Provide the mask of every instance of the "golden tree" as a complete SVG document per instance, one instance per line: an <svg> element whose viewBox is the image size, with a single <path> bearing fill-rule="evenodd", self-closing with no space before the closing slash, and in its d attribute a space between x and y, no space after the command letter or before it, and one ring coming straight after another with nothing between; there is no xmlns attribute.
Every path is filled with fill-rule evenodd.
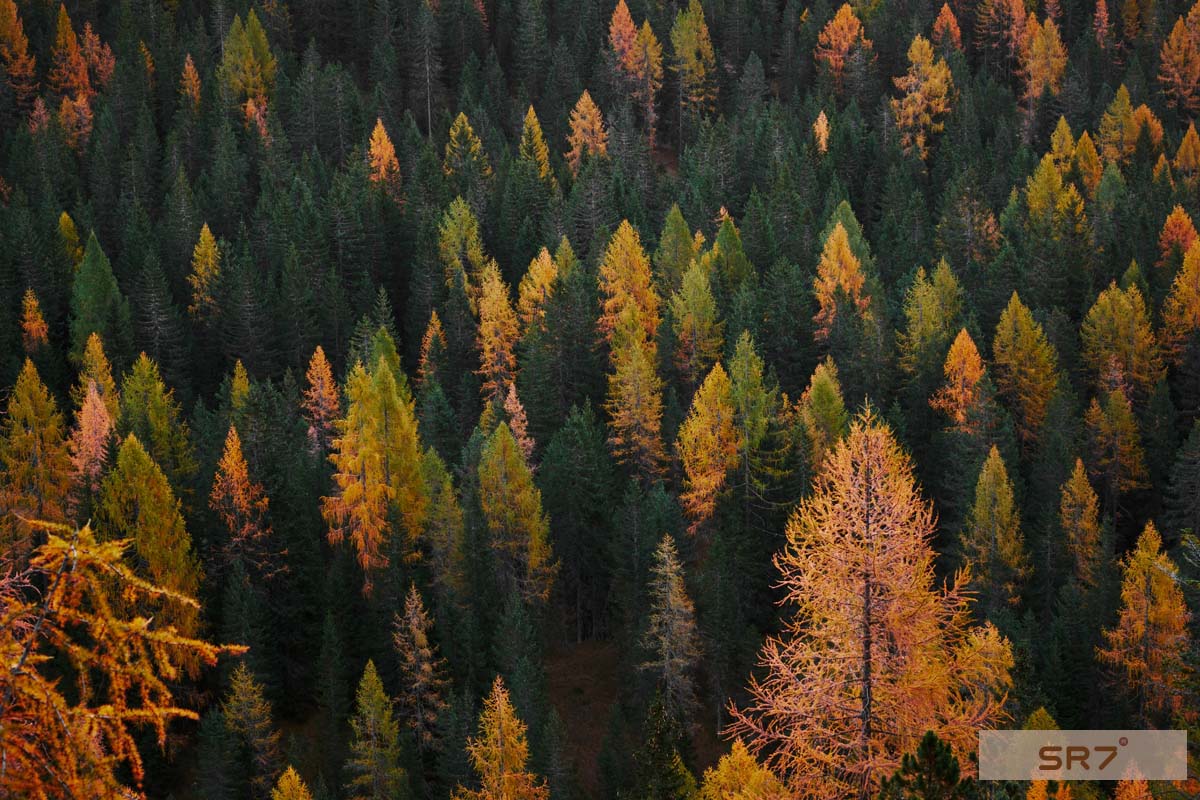
<svg viewBox="0 0 1200 800"><path fill-rule="evenodd" d="M1024 446L1029 447L1036 442L1057 384L1058 377L1057 354L1047 339L1043 329L1014 291L1007 306L1001 315L993 342L993 364L997 389L1001 397L1007 402L1015 417L1017 432Z"/></svg>
<svg viewBox="0 0 1200 800"><path fill-rule="evenodd" d="M609 42L616 66L624 68L630 58L634 48L638 32L625 0L618 0L610 19L609 30Z"/></svg>
<svg viewBox="0 0 1200 800"><path fill-rule="evenodd" d="M0 551L20 563L33 547L33 531L26 520L37 519L56 523L65 522L72 474L72 465L66 439L65 424L48 389L42 382L31 360L26 360L9 395L0 434L0 506L5 511L0 517Z"/></svg>
<svg viewBox="0 0 1200 800"><path fill-rule="evenodd" d="M195 616L199 604L191 597L141 579L124 564L128 540L98 542L88 526L76 531L62 525L29 521L46 535L26 570L7 575L0 583L0 653L6 668L0 671L0 753L4 754L0 777L0 795L38 800L67 800L84 797L144 797L140 785L145 774L136 736L137 728L149 728L159 746L165 748L168 726L174 720L199 718L174 697L172 687L182 681L185 664L214 664L220 654L243 652L244 648L220 647L183 635L172 626L126 610L145 607L183 607ZM64 679L63 666L75 680Z"/></svg>
<svg viewBox="0 0 1200 800"><path fill-rule="evenodd" d="M803 499L787 524L787 544L775 558L792 615L785 620L783 634L768 639L761 652L762 677L751 678L749 705L734 712L730 733L746 737L749 746L786 783L794 797L869 797L898 765L902 753L913 750L922 732L932 730L962 756L975 748L977 731L1002 719L1012 657L1009 644L990 624L972 628L963 573L946 588L939 588L934 575L933 510L920 496L909 461L886 428L869 410L852 423L849 435L834 447L808 498Z"/></svg>
<svg viewBox="0 0 1200 800"><path fill-rule="evenodd" d="M565 157L573 175L577 175L585 155L591 157L607 155L608 134L601 112L585 88L570 115L570 131L567 142L570 148Z"/></svg>
<svg viewBox="0 0 1200 800"><path fill-rule="evenodd" d="M303 393L302 408L305 419L309 424L308 433L309 439L316 451L322 454L330 446L335 429L336 419L341 416L340 399L337 385L333 378L332 371L322 347L318 344L310 360L306 375L307 387Z"/></svg>
<svg viewBox="0 0 1200 800"><path fill-rule="evenodd" d="M1037 25L1036 19L1032 19L1028 32L1029 41L1024 62L1024 68L1026 83L1026 96L1031 112L1042 95L1047 92L1056 96L1061 88L1061 82L1067 63L1067 52L1061 40L1059 30L1053 19L1048 18L1041 25Z"/></svg>
<svg viewBox="0 0 1200 800"><path fill-rule="evenodd" d="M538 178L552 187L557 185L552 173L549 158L549 150L540 123L532 105L529 105L523 123L521 139L518 145L518 154L521 160L533 164Z"/></svg>
<svg viewBox="0 0 1200 800"><path fill-rule="evenodd" d="M698 800L783 800L788 796L786 790L772 772L758 763L740 739L736 739L729 753L721 757L717 765L705 770Z"/></svg>
<svg viewBox="0 0 1200 800"><path fill-rule="evenodd" d="M1189 121L1188 128L1178 147L1172 166L1176 174L1182 177L1187 186L1194 188L1197 178L1200 173L1200 134L1197 134L1194 123Z"/></svg>
<svg viewBox="0 0 1200 800"><path fill-rule="evenodd" d="M271 800L312 800L312 796L303 780L293 767L289 766L279 778L271 793Z"/></svg>
<svg viewBox="0 0 1200 800"><path fill-rule="evenodd" d="M220 278L220 265L221 255L216 241L208 225L203 224L197 244L194 248L188 282L191 288L191 302L188 308L190 314L198 318L207 319L217 312L215 294L217 285Z"/></svg>
<svg viewBox="0 0 1200 800"><path fill-rule="evenodd" d="M545 317L545 309L558 278L558 267L547 248L543 247L535 258L530 262L528 270L519 283L517 308L523 332L528 332L535 323L540 323Z"/></svg>
<svg viewBox="0 0 1200 800"><path fill-rule="evenodd" d="M599 327L606 340L613 345L619 344L623 317L628 311L634 324L624 333L633 338L653 342L657 333L660 301L654 285L649 260L642 246L639 234L627 220L623 220L609 242L599 268L600 290L602 306Z"/></svg>
<svg viewBox="0 0 1200 800"><path fill-rule="evenodd" d="M76 515L81 506L86 507L85 499L94 497L100 488L101 478L107 462L109 446L113 437L115 425L97 389L94 381L90 381L88 392L76 415L76 421L68 443L73 467L72 478L74 493L69 504Z"/></svg>
<svg viewBox="0 0 1200 800"><path fill-rule="evenodd" d="M1160 67L1157 77L1169 107L1193 115L1200 107L1200 50L1195 37L1185 24L1183 17L1178 17L1168 37L1164 40L1159 53Z"/></svg>
<svg viewBox="0 0 1200 800"><path fill-rule="evenodd" d="M193 114L198 113L201 101L201 81L190 53L186 55L179 83L179 94Z"/></svg>
<svg viewBox="0 0 1200 800"><path fill-rule="evenodd" d="M1083 587L1088 588L1094 586L1100 561L1104 554L1101 548L1101 529L1099 515L1099 500L1088 479L1082 460L1076 459L1072 474L1061 490L1059 521L1065 537L1067 550L1071 560L1075 577Z"/></svg>
<svg viewBox="0 0 1200 800"><path fill-rule="evenodd" d="M23 348L29 357L39 353L49 345L49 327L45 321L38 299L31 288L27 288L22 299L21 334Z"/></svg>
<svg viewBox="0 0 1200 800"><path fill-rule="evenodd" d="M400 183L400 168L394 147L380 118L378 117L370 138L368 154L369 176L372 182L383 187L393 199L399 199Z"/></svg>
<svg viewBox="0 0 1200 800"><path fill-rule="evenodd" d="M51 90L65 99L70 96L86 103L92 92L86 61L64 4L60 4L57 17L55 39L52 51L52 64L48 79Z"/></svg>
<svg viewBox="0 0 1200 800"><path fill-rule="evenodd" d="M72 388L71 399L77 409L82 407L83 402L93 386L99 394L114 425L120 420L120 398L112 372L111 365L105 353L102 341L98 333L92 332L86 341L80 363L79 373L76 385Z"/></svg>
<svg viewBox="0 0 1200 800"><path fill-rule="evenodd" d="M657 96L663 81L663 64L662 47L647 19L638 31L633 47L625 63L632 87L632 98L641 112L647 132L648 144L651 149L655 147L657 124Z"/></svg>
<svg viewBox="0 0 1200 800"><path fill-rule="evenodd" d="M963 557L970 566L972 588L976 591L985 612L991 617L1006 605L1015 605L1019 602L1021 589L1030 571L1029 557L1026 553L1011 481L997 447L993 445L981 469L975 491L975 501L961 538Z"/></svg>
<svg viewBox="0 0 1200 800"><path fill-rule="evenodd" d="M830 356L817 366L808 385L797 404L796 410L807 444L809 466L814 473L821 469L827 455L833 447L847 432L849 419L843 399L836 365Z"/></svg>
<svg viewBox="0 0 1200 800"><path fill-rule="evenodd" d="M23 29L23 24L14 0L0 0L0 58L7 73L6 80L16 99L19 107L24 111L30 107L37 89L36 68L36 59L28 51L28 39Z"/></svg>
<svg viewBox="0 0 1200 800"><path fill-rule="evenodd" d="M1162 334L1166 348L1172 360L1177 364L1183 363L1189 342L1193 340L1200 329L1200 243L1193 243L1184 258L1182 266L1176 275L1162 310Z"/></svg>
<svg viewBox="0 0 1200 800"><path fill-rule="evenodd" d="M718 311L710 286L707 267L694 261L685 274L680 289L671 296L669 305L676 342L674 357L675 365L690 388L695 386L705 371L715 363L721 350L723 325L717 317Z"/></svg>
<svg viewBox="0 0 1200 800"><path fill-rule="evenodd" d="M975 413L984 397L982 382L987 372L976 346L964 327L959 332L948 353L943 368L946 381L930 401L931 406L947 415L956 429L971 432L976 424Z"/></svg>
<svg viewBox="0 0 1200 800"><path fill-rule="evenodd" d="M849 3L844 3L819 34L814 56L820 68L832 78L836 92L841 94L847 62L852 50L858 50L865 54L869 54L873 46L871 41L865 37L862 25Z"/></svg>
<svg viewBox="0 0 1200 800"><path fill-rule="evenodd" d="M960 27L949 3L944 3L939 12L932 29L932 41L944 54L952 50L963 50Z"/></svg>
<svg viewBox="0 0 1200 800"><path fill-rule="evenodd" d="M1155 265L1156 269L1169 269L1173 274L1185 255L1199 237L1190 217L1181 205L1176 204L1168 215L1160 232L1158 242L1159 258Z"/></svg>
<svg viewBox="0 0 1200 800"><path fill-rule="evenodd" d="M222 457L218 463L209 500L209 506L222 522L228 535L220 548L222 561L227 565L239 559L256 578L270 578L286 567L279 562L280 557L286 553L276 552L272 544L272 530L267 517L269 502L262 485L251 480L248 466L242 451L241 440L236 427L231 425L227 434Z"/></svg>
<svg viewBox="0 0 1200 800"><path fill-rule="evenodd" d="M694 534L713 514L718 496L725 484L728 471L737 465L739 432L735 429L731 382L721 364L717 363L694 395L691 408L686 419L679 429L677 448L685 476L684 489L680 497L685 512L692 522L688 530Z"/></svg>
<svg viewBox="0 0 1200 800"><path fill-rule="evenodd" d="M500 275L499 268L493 260L483 269L478 307L479 314L478 345L480 356L480 367L477 372L483 378L481 390L486 400L503 397L516 377L516 356L515 349L519 334L517 317L511 305L508 286Z"/></svg>
<svg viewBox="0 0 1200 800"><path fill-rule="evenodd" d="M634 467L642 478L651 479L660 474L665 456L661 433L663 405L662 396L662 381L657 372L656 365L657 356L654 344L630 339L613 347L612 354L613 371L609 374L606 408L609 412L610 446L617 459Z"/></svg>
<svg viewBox="0 0 1200 800"><path fill-rule="evenodd" d="M813 317L817 327L813 335L820 341L827 339L833 327L843 298L860 314L865 314L870 306L870 298L865 292L865 279L860 262L851 249L848 233L839 220L825 241L814 281L814 290L818 304L818 313Z"/></svg>
<svg viewBox="0 0 1200 800"><path fill-rule="evenodd" d="M1094 480L1103 485L1107 507L1113 514L1117 512L1120 497L1130 491L1143 488L1147 485L1148 475L1137 422L1132 406L1123 387L1118 386L1104 393L1103 401L1093 398L1085 414L1085 420L1088 431L1091 455L1088 466Z"/></svg>
<svg viewBox="0 0 1200 800"><path fill-rule="evenodd" d="M528 770L529 751L525 724L517 717L502 679L497 675L480 715L477 736L468 739L467 751L472 765L479 778L480 786L479 790L470 790L460 786L453 793L454 800L547 800L550 791L540 779Z"/></svg>
<svg viewBox="0 0 1200 800"><path fill-rule="evenodd" d="M922 161L928 156L928 137L945 129L942 120L949 112L954 89L951 72L943 58L934 59L933 47L927 39L919 35L913 39L908 52L909 67L906 75L892 80L904 96L890 101L892 111L900 137L901 148L907 153L915 152Z"/></svg>
<svg viewBox="0 0 1200 800"><path fill-rule="evenodd" d="M1096 387L1103 386L1114 367L1130 384L1137 399L1144 400L1150 396L1156 384L1165 373L1157 341L1150 323L1149 313L1142 295L1135 284L1121 290L1114 282L1101 293L1083 321L1081 328L1081 337L1083 341L1082 357L1092 374Z"/></svg>
<svg viewBox="0 0 1200 800"><path fill-rule="evenodd" d="M704 9L699 0L690 0L686 9L680 8L676 15L670 34L673 53L672 69L677 74L679 83L678 102L680 143L682 143L686 119L703 116L711 110L716 100L715 72L716 68L715 54L704 14Z"/></svg>
<svg viewBox="0 0 1200 800"><path fill-rule="evenodd" d="M1112 669L1120 684L1134 696L1139 724L1148 726L1156 722L1170 720L1171 715L1184 710L1187 674L1184 657L1190 648L1188 625L1190 614L1184 599L1176 566L1161 549L1161 538L1152 522L1147 524L1134 549L1124 560L1121 593L1121 609L1116 625L1104 631L1105 645L1096 651L1100 660Z"/></svg>

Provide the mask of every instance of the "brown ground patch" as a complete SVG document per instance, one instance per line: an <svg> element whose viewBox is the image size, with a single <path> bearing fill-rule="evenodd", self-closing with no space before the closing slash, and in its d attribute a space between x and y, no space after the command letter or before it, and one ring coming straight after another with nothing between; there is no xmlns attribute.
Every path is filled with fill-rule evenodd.
<svg viewBox="0 0 1200 800"><path fill-rule="evenodd" d="M598 760L613 706L619 694L618 671L619 657L612 641L586 641L580 644L556 648L547 655L546 666L550 699L562 720L566 731L570 756L576 767L582 789L591 797L597 797L599 790Z"/></svg>

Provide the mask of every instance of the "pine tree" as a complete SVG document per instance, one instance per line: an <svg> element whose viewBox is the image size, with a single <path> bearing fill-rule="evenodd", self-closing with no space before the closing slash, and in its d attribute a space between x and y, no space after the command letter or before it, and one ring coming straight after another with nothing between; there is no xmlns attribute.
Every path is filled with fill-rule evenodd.
<svg viewBox="0 0 1200 800"><path fill-rule="evenodd" d="M336 425L336 420L340 415L340 399L337 385L333 378L332 371L322 347L318 345L314 351L306 375L307 387L303 396L302 407L308 426L309 440L315 452L324 453L331 446Z"/></svg>
<svg viewBox="0 0 1200 800"><path fill-rule="evenodd" d="M675 364L687 386L694 387L704 373L716 362L722 347L721 337L723 324L718 318L718 312L709 283L708 269L695 260L684 275L680 289L671 296L669 302L672 318L672 327L676 338Z"/></svg>
<svg viewBox="0 0 1200 800"><path fill-rule="evenodd" d="M1062 486L1059 519L1065 538L1066 547L1071 560L1075 577L1086 589L1095 585L1103 556L1100 527L1098 498L1089 481L1081 458L1076 460L1070 479Z"/></svg>
<svg viewBox="0 0 1200 800"><path fill-rule="evenodd" d="M683 569L673 540L668 533L662 539L655 552L650 585L650 615L641 641L642 647L649 657L638 668L651 674L661 698L665 715L685 727L697 708L698 702L694 673L700 658L700 647L693 606L684 584Z"/></svg>
<svg viewBox="0 0 1200 800"><path fill-rule="evenodd" d="M751 679L749 705L735 711L731 734L748 736L748 744L798 797L867 796L916 743L918 731L933 730L959 752L974 747L976 726L1001 717L1012 660L1009 644L990 625L972 629L961 579L946 589L934 588L931 508L919 496L908 461L886 428L868 411L853 423L848 437L835 446L816 482L813 495L802 501L787 526L788 543L776 560L793 614L779 637L769 637L761 652L762 678Z"/></svg>
<svg viewBox="0 0 1200 800"><path fill-rule="evenodd" d="M1183 708L1187 669L1184 663L1184 655L1190 648L1188 629L1189 613L1180 587L1176 566L1161 549L1161 538L1152 523L1148 522L1133 551L1128 554L1122 566L1121 608L1116 626L1103 632L1107 644L1096 652L1100 661L1110 667L1121 684L1135 699L1138 723L1147 726L1170 719Z"/></svg>
<svg viewBox="0 0 1200 800"><path fill-rule="evenodd" d="M443 171L458 194L466 199L476 216L482 216L486 210L487 191L492 175L491 163L481 141L474 131L465 113L460 112L451 125L443 162Z"/></svg>
<svg viewBox="0 0 1200 800"><path fill-rule="evenodd" d="M393 715L391 700L385 692L373 662L368 660L356 694L356 711L351 720L352 738L350 744L351 753L346 765L349 780L346 788L352 800L389 800L408 795L408 778L402 766L398 724Z"/></svg>
<svg viewBox="0 0 1200 800"><path fill-rule="evenodd" d="M97 530L104 540L133 540L131 566L153 583L188 596L196 596L202 579L201 568L192 546L191 536L186 529L181 506L163 472L147 453L136 435L130 433L119 447L115 462L103 482L96 506ZM187 636L193 636L200 629L198 608L174 608L169 605L157 611L157 617ZM196 665L188 670L194 674Z"/></svg>
<svg viewBox="0 0 1200 800"><path fill-rule="evenodd" d="M454 800L546 800L549 794L548 789L538 777L527 771L529 751L525 724L516 716L502 679L497 675L480 715L477 736L469 739L467 748L471 763L480 780L480 790L470 790L460 786L453 793Z"/></svg>
<svg viewBox="0 0 1200 800"><path fill-rule="evenodd" d="M577 176L582 165L584 157L603 157L607 155L608 133L601 112L592 99L588 91L584 90L570 115L570 133L568 137L568 144L570 148L565 157L573 175Z"/></svg>
<svg viewBox="0 0 1200 800"><path fill-rule="evenodd" d="M653 255L656 283L665 291L673 292L678 290L693 261L700 255L700 238L693 235L678 205L674 203L667 213L656 249Z"/></svg>
<svg viewBox="0 0 1200 800"><path fill-rule="evenodd" d="M1014 292L997 325L993 346L993 361L998 393L1008 403L1014 414L1018 434L1026 447L1035 444L1058 380L1056 352L1047 339L1041 325L1035 321L1030 311Z"/></svg>
<svg viewBox="0 0 1200 800"><path fill-rule="evenodd" d="M976 486L974 505L962 536L962 556L971 569L971 578L983 612L992 618L1005 606L1014 606L1019 603L1024 582L1030 570L1029 558L1025 549L1019 514L1006 468L997 448L993 445L980 473Z"/></svg>
<svg viewBox="0 0 1200 800"><path fill-rule="evenodd" d="M414 733L419 749L429 749L435 744L439 718L447 706L444 696L448 682L444 675L446 663L438 654L436 645L431 639L432 623L427 614L421 596L413 583L406 597L403 615L396 614L393 621L393 643L400 661L401 693L396 700L403 724Z"/></svg>
<svg viewBox="0 0 1200 800"><path fill-rule="evenodd" d="M724 488L729 471L736 466L738 453L738 432L735 427L732 387L728 375L718 362L694 395L692 405L687 418L680 427L677 447L685 478L680 499L686 513L691 520L690 531L695 534L713 515L719 495Z"/></svg>
<svg viewBox="0 0 1200 800"><path fill-rule="evenodd" d="M1170 476L1170 482L1166 492L1166 503L1167 519L1173 532L1200 532L1200 420L1195 421L1186 441L1180 448L1176 455L1176 460Z"/></svg>
<svg viewBox="0 0 1200 800"><path fill-rule="evenodd" d="M117 363L125 363L132 346L132 334L129 304L120 291L109 261L101 249L94 232L89 237L82 261L75 275L71 298L71 359L77 363L82 358L88 338L93 332L99 333L102 340L109 343L110 351Z"/></svg>
<svg viewBox="0 0 1200 800"><path fill-rule="evenodd" d="M265 32L255 12L253 8L247 14L245 25L236 14L221 47L222 59L217 71L218 77L235 102L239 105L265 107L273 92L277 66L277 62L270 50Z"/></svg>
<svg viewBox="0 0 1200 800"><path fill-rule="evenodd" d="M267 800L270 796L281 766L280 735L274 726L270 704L265 698L262 685L244 663L239 663L231 675L229 691L221 706L227 728L236 740L242 763L247 775L251 797L257 800Z"/></svg>
<svg viewBox="0 0 1200 800"><path fill-rule="evenodd" d="M958 760L950 746L931 731L927 731L914 752L905 754L899 767L893 775L884 781L879 794L879 800L967 800L974 795L974 787L970 779L962 777Z"/></svg>
<svg viewBox="0 0 1200 800"><path fill-rule="evenodd" d="M34 545L34 529L29 523L36 519L58 524L66 520L72 466L65 436L64 421L32 362L26 359L8 398L0 443L0 504L6 511L0 518L0 549L18 559L26 559Z"/></svg>
<svg viewBox="0 0 1200 800"><path fill-rule="evenodd" d="M534 485L529 467L507 424L501 423L489 436L483 448L478 467L479 496L490 539L489 544L498 561L501 578L507 589L517 592L527 601L548 599L558 564L552 560L548 521L542 509L541 491Z"/></svg>
<svg viewBox="0 0 1200 800"><path fill-rule="evenodd" d="M901 148L910 153L914 153L923 160L927 157L929 137L944 130L942 119L949 112L954 89L950 70L944 59L934 60L933 47L927 39L919 35L913 39L908 52L909 66L906 75L892 80L898 89L905 94L902 98L891 100L891 109L900 133Z"/></svg>

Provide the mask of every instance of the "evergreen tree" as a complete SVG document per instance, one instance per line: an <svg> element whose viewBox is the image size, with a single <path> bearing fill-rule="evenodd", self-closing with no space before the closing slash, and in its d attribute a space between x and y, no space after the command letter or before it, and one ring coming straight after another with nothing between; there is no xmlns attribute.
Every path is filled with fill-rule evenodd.
<svg viewBox="0 0 1200 800"><path fill-rule="evenodd" d="M389 800L408 795L408 780L401 763L398 722L393 717L391 700L386 694L372 661L368 660L356 694L356 710L351 720L352 738L350 744L350 756L345 768L348 775L347 791L353 800Z"/></svg>
<svg viewBox="0 0 1200 800"><path fill-rule="evenodd" d="M642 640L642 648L651 656L638 667L651 673L661 697L663 712L682 726L686 726L696 709L697 701L694 672L701 656L692 603L684 586L683 571L674 542L669 535L665 535L655 552L650 589L650 615Z"/></svg>
<svg viewBox="0 0 1200 800"><path fill-rule="evenodd" d="M270 705L264 697L262 686L244 663L238 665L232 673L228 692L220 707L227 730L237 744L236 774L243 778L250 791L249 795L256 800L268 800L281 768L280 735L274 726Z"/></svg>

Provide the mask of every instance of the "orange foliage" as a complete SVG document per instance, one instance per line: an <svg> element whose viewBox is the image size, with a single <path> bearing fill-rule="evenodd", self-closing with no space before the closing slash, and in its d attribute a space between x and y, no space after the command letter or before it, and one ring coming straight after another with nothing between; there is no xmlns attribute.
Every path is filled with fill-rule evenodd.
<svg viewBox="0 0 1200 800"><path fill-rule="evenodd" d="M270 551L271 528L266 519L269 501L261 484L250 481L248 466L243 455L240 437L235 426L231 425L227 434L223 454L218 464L208 504L224 525L230 537L221 547L223 560L227 565L239 559L255 577L269 578L283 569L277 562L279 554Z"/></svg>
<svg viewBox="0 0 1200 800"><path fill-rule="evenodd" d="M579 100L570 115L570 133L568 137L569 151L564 155L573 174L577 174L585 154L589 156L603 156L607 154L608 135L601 112L592 99L588 91L584 90Z"/></svg>
<svg viewBox="0 0 1200 800"><path fill-rule="evenodd" d="M19 107L24 109L29 107L37 88L36 71L36 60L28 51L28 39L23 30L23 25L14 0L0 0L0 58L7 73L6 79L16 98Z"/></svg>
<svg viewBox="0 0 1200 800"><path fill-rule="evenodd" d="M838 222L826 240L814 280L814 291L820 308L814 318L817 327L813 335L820 342L828 338L837 316L840 296L847 298L858 312L865 313L870 305L870 298L864 293L865 279L859 260L851 250L848 234L842 223Z"/></svg>
<svg viewBox="0 0 1200 800"><path fill-rule="evenodd" d="M185 57L184 66L181 75L179 89L180 94L193 113L198 112L201 100L201 85L200 78L190 54Z"/></svg>
<svg viewBox="0 0 1200 800"><path fill-rule="evenodd" d="M932 41L938 48L944 52L949 49L962 50L961 32L956 18L948 3L944 3L934 23L932 31Z"/></svg>
<svg viewBox="0 0 1200 800"><path fill-rule="evenodd" d="M983 397L981 383L985 373L985 368L976 346L964 327L957 336L949 351L944 364L945 383L930 401L932 407L948 415L957 429L970 432L973 425L974 412Z"/></svg>
<svg viewBox="0 0 1200 800"><path fill-rule="evenodd" d="M22 300L22 315L21 320L22 342L26 354L32 355L49 344L49 328L43 317L38 300L31 289L27 289Z"/></svg>
<svg viewBox="0 0 1200 800"><path fill-rule="evenodd" d="M872 51L872 42L865 37L862 25L849 3L845 3L839 8L834 17L823 29L818 36L818 43L814 53L815 60L833 77L835 89L840 93L842 87L846 63L852 49L857 48L865 52Z"/></svg>
<svg viewBox="0 0 1200 800"><path fill-rule="evenodd" d="M1196 229L1190 217L1181 205L1176 204L1165 221L1158 240L1160 257L1155 266L1159 268L1178 263L1182 256L1186 254L1198 237Z"/></svg>
<svg viewBox="0 0 1200 800"><path fill-rule="evenodd" d="M308 387L305 391L302 405L305 417L309 424L308 435L315 449L322 452L329 447L335 426L335 421L340 415L340 401L337 386L333 378L331 369L322 347L318 344L311 358L306 375Z"/></svg>

